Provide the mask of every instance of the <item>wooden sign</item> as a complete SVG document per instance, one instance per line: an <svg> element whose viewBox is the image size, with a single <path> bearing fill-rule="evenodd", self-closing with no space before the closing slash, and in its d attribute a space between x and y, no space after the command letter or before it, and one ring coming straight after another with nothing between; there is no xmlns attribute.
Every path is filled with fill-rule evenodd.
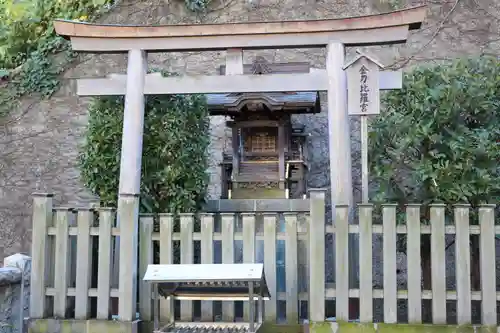
<svg viewBox="0 0 500 333"><path fill-rule="evenodd" d="M380 68L384 67L377 61L366 55L359 53L357 57L343 67L346 72L348 88L348 115L375 115L380 113L380 97L379 76Z"/></svg>

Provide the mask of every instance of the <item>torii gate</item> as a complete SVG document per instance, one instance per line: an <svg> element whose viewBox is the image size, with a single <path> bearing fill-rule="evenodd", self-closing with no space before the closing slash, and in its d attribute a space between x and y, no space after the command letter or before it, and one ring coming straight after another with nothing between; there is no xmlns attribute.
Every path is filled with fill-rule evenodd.
<svg viewBox="0 0 500 333"><path fill-rule="evenodd" d="M346 78L343 67L345 62L345 47L406 43L410 30L419 29L426 14L426 6L420 6L389 13L339 19L311 20L275 22L152 26L98 25L58 20L54 23L57 34L70 39L74 51L97 53L128 53L128 67L126 75L113 75L106 78L84 79L77 80L77 94L82 96L125 95L125 103L119 188L118 215L121 230L120 255L126 258L119 263L120 320L131 321L135 319L138 215L144 115L144 94L186 94L205 93L317 91L327 91L331 189L332 205L345 204L353 206L350 141ZM242 51L248 49L319 48L327 48L326 69L300 74L243 75ZM147 73L147 53L154 52L204 51L226 50L226 76L199 76L165 77ZM380 89L393 89L401 87L401 73L381 72L379 83ZM310 244L319 251L309 251L323 256L311 258L310 265L324 265L324 237L320 237ZM324 304L309 304L310 320L324 320ZM324 277L315 277L315 289L324 286Z"/></svg>

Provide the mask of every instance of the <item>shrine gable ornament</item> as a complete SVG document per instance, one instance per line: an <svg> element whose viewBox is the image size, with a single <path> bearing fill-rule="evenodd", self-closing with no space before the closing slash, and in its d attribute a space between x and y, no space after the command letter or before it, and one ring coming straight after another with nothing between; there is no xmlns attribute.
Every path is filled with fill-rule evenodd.
<svg viewBox="0 0 500 333"><path fill-rule="evenodd" d="M348 115L358 116L375 115L380 114L380 94L379 73L384 67L379 61L357 50L358 55L344 66L346 72L348 89Z"/></svg>

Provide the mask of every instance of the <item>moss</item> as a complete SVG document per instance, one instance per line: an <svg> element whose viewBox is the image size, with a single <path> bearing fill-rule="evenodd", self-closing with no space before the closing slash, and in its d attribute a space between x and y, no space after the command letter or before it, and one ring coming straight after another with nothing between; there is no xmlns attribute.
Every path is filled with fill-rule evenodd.
<svg viewBox="0 0 500 333"><path fill-rule="evenodd" d="M36 320L32 322L30 322L28 329L28 333L48 333L48 322L45 320Z"/></svg>
<svg viewBox="0 0 500 333"><path fill-rule="evenodd" d="M376 329L375 325L371 323L367 324L356 323L340 322L317 322L310 324L310 333L375 333Z"/></svg>
<svg viewBox="0 0 500 333"><path fill-rule="evenodd" d="M304 325L296 324L280 324L268 323L264 323L262 327L260 328L258 332L261 333L303 333L304 331Z"/></svg>
<svg viewBox="0 0 500 333"><path fill-rule="evenodd" d="M109 333L133 333L137 332L137 322L125 322L101 320L68 320L46 319L38 319L30 321L28 331L30 333L102 333L104 332Z"/></svg>
<svg viewBox="0 0 500 333"><path fill-rule="evenodd" d="M285 190L281 189L273 188L236 188L232 190L232 199L250 199L250 198L254 199L258 198L259 199L281 199L285 198Z"/></svg>
<svg viewBox="0 0 500 333"><path fill-rule="evenodd" d="M332 323L326 322L314 322L309 324L309 333L332 333Z"/></svg>
<svg viewBox="0 0 500 333"><path fill-rule="evenodd" d="M361 323L357 323L339 322L338 325L338 332L341 333L375 333L376 331L376 327L375 325L371 323L367 324Z"/></svg>
<svg viewBox="0 0 500 333"><path fill-rule="evenodd" d="M424 324L420 325L368 323L369 324L340 322L336 323L332 322L314 322L308 326L299 324L289 325L282 325L265 323L258 333L370 333L474 333L475 330L473 326L467 325L460 326L452 325L436 325ZM45 319L30 320L28 331L30 333L132 333L140 332L149 333L151 332L150 322L143 322L139 328L139 322L126 322L99 320L67 320ZM478 333L497 333L496 327L478 326L476 329Z"/></svg>
<svg viewBox="0 0 500 333"><path fill-rule="evenodd" d="M63 333L72 333L73 331L74 330L72 321L61 321L60 324L61 324L60 328L60 332Z"/></svg>
<svg viewBox="0 0 500 333"><path fill-rule="evenodd" d="M340 322L336 323L332 322L317 322L309 324L310 333L393 333L474 333L474 327L467 325L460 326L452 325L427 325L390 324L377 324L369 323L365 324L357 323ZM478 332L483 333L496 333L496 327L477 327Z"/></svg>
<svg viewBox="0 0 500 333"><path fill-rule="evenodd" d="M495 326L480 326L482 327L478 327L476 331L478 333L497 333L497 327Z"/></svg>
<svg viewBox="0 0 500 333"><path fill-rule="evenodd" d="M471 326L466 326L444 325L416 324L382 324L377 324L378 330L379 333L473 333L475 329Z"/></svg>
<svg viewBox="0 0 500 333"><path fill-rule="evenodd" d="M132 333L137 332L137 322L124 322L116 321L96 320L88 321L88 324L86 333L104 333L102 332L111 333Z"/></svg>

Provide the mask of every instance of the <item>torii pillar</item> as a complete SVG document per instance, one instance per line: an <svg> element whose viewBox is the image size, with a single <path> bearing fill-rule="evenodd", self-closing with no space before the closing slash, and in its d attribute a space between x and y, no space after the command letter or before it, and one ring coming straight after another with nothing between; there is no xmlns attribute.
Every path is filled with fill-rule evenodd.
<svg viewBox="0 0 500 333"><path fill-rule="evenodd" d="M116 239L112 276L112 281L119 281L119 290L135 290L137 283L137 267L136 260L131 260L131 265L118 265L120 255L126 258L138 258L138 228L139 204L143 143L143 135L145 104L144 88L147 71L147 54L144 50L135 49L128 52L128 61L123 125L119 185L119 192L117 208L117 225L132 232L123 233L120 239ZM118 302L118 314L126 314L128 320L133 320L136 312L136 293L132 293L130 302Z"/></svg>
<svg viewBox="0 0 500 333"><path fill-rule="evenodd" d="M346 76L343 68L345 60L345 48L343 44L339 43L329 43L327 47L326 65L328 78L327 94L328 102L328 120L329 150L331 195L332 205L348 205L352 208L353 202L352 172L351 157L350 127L347 104L347 87ZM336 210L332 206L334 215Z"/></svg>

